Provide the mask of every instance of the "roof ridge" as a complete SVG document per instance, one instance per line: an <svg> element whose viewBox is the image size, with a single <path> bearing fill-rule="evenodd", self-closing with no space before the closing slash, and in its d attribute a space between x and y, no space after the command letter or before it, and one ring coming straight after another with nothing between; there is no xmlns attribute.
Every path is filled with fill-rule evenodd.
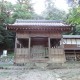
<svg viewBox="0 0 80 80"><path fill-rule="evenodd" d="M15 23L35 23L33 22L38 23L63 23L63 21L61 20L35 20L23 19L16 19Z"/></svg>

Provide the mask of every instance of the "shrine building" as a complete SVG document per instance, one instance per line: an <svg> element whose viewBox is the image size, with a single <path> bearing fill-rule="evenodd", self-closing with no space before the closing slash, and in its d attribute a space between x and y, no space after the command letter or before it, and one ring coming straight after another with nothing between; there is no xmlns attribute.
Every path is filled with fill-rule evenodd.
<svg viewBox="0 0 80 80"><path fill-rule="evenodd" d="M15 23L13 24L11 24L7 25L7 29L12 31L15 32L16 32L15 42L14 57L14 63L19 64L26 64L26 63L31 61L32 62L44 62L59 63L63 63L70 59L73 59L73 55L74 57L75 61L77 57L76 56L77 54L75 53L79 51L78 49L74 50L76 43L76 42L75 40L75 44L71 44L74 43L74 39L77 40L79 42L77 39L79 39L79 37L75 36L62 35L64 34L62 33L66 33L71 31L72 30L72 26L65 23L61 21L51 20L27 20L17 19ZM69 41L72 40L71 42Z"/></svg>

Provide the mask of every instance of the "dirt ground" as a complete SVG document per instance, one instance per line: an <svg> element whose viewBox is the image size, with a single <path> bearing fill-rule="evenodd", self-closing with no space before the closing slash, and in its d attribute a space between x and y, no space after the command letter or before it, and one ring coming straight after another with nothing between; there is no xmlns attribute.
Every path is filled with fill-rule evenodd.
<svg viewBox="0 0 80 80"><path fill-rule="evenodd" d="M11 70L0 69L0 80L80 80L80 68L76 69L51 69L53 70L45 69L23 69L15 70L9 69Z"/></svg>
<svg viewBox="0 0 80 80"><path fill-rule="evenodd" d="M0 80L80 80L80 62L76 62L72 61L73 62L67 62L63 64L53 64L47 63L49 64L45 63L29 63L25 65L27 66L19 66L21 65L17 66L13 65L13 61L12 59L10 60L6 59L8 60L4 59L1 59L0 62Z"/></svg>

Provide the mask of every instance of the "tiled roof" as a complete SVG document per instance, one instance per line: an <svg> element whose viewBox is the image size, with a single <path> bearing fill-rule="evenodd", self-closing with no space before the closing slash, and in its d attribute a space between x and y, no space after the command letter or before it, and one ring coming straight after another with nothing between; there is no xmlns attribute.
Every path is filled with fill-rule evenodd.
<svg viewBox="0 0 80 80"><path fill-rule="evenodd" d="M80 38L80 35L63 35L63 38Z"/></svg>
<svg viewBox="0 0 80 80"><path fill-rule="evenodd" d="M54 23L52 22L56 23L64 22L61 20L26 20L20 19L16 19L16 22L14 23L35 23L33 22L38 23Z"/></svg>
<svg viewBox="0 0 80 80"><path fill-rule="evenodd" d="M15 23L11 25L15 25L26 26L24 25L29 26L71 26L66 24L62 21L60 20L27 20L17 19Z"/></svg>

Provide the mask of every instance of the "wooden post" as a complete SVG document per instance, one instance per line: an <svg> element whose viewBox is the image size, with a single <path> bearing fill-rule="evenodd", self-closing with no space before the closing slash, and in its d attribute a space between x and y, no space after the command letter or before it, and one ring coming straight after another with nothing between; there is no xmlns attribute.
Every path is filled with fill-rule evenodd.
<svg viewBox="0 0 80 80"><path fill-rule="evenodd" d="M63 38L62 36L61 38L61 44L63 49L64 49Z"/></svg>
<svg viewBox="0 0 80 80"><path fill-rule="evenodd" d="M15 50L17 47L17 36L15 39Z"/></svg>
<svg viewBox="0 0 80 80"><path fill-rule="evenodd" d="M76 57L76 53L74 49L75 61L77 61Z"/></svg>
<svg viewBox="0 0 80 80"><path fill-rule="evenodd" d="M20 44L20 50L21 48L21 42Z"/></svg>
<svg viewBox="0 0 80 80"><path fill-rule="evenodd" d="M16 52L17 48L17 36L15 39L15 50L14 51L16 55L17 50Z"/></svg>
<svg viewBox="0 0 80 80"><path fill-rule="evenodd" d="M16 58L17 49L16 51L17 47L17 37L15 37L15 45L14 56L14 65L16 62L16 60L17 56Z"/></svg>
<svg viewBox="0 0 80 80"><path fill-rule="evenodd" d="M29 46L28 44L29 50L29 59L31 55L30 56L30 52L31 42L31 38L29 38Z"/></svg>
<svg viewBox="0 0 80 80"><path fill-rule="evenodd" d="M50 38L48 38L48 44L49 56L50 58Z"/></svg>
<svg viewBox="0 0 80 80"><path fill-rule="evenodd" d="M61 49L63 49L63 51L64 61L62 62L66 62L66 57L64 49L64 43L63 45L64 40L63 42L63 35L61 38L61 42L62 44Z"/></svg>

